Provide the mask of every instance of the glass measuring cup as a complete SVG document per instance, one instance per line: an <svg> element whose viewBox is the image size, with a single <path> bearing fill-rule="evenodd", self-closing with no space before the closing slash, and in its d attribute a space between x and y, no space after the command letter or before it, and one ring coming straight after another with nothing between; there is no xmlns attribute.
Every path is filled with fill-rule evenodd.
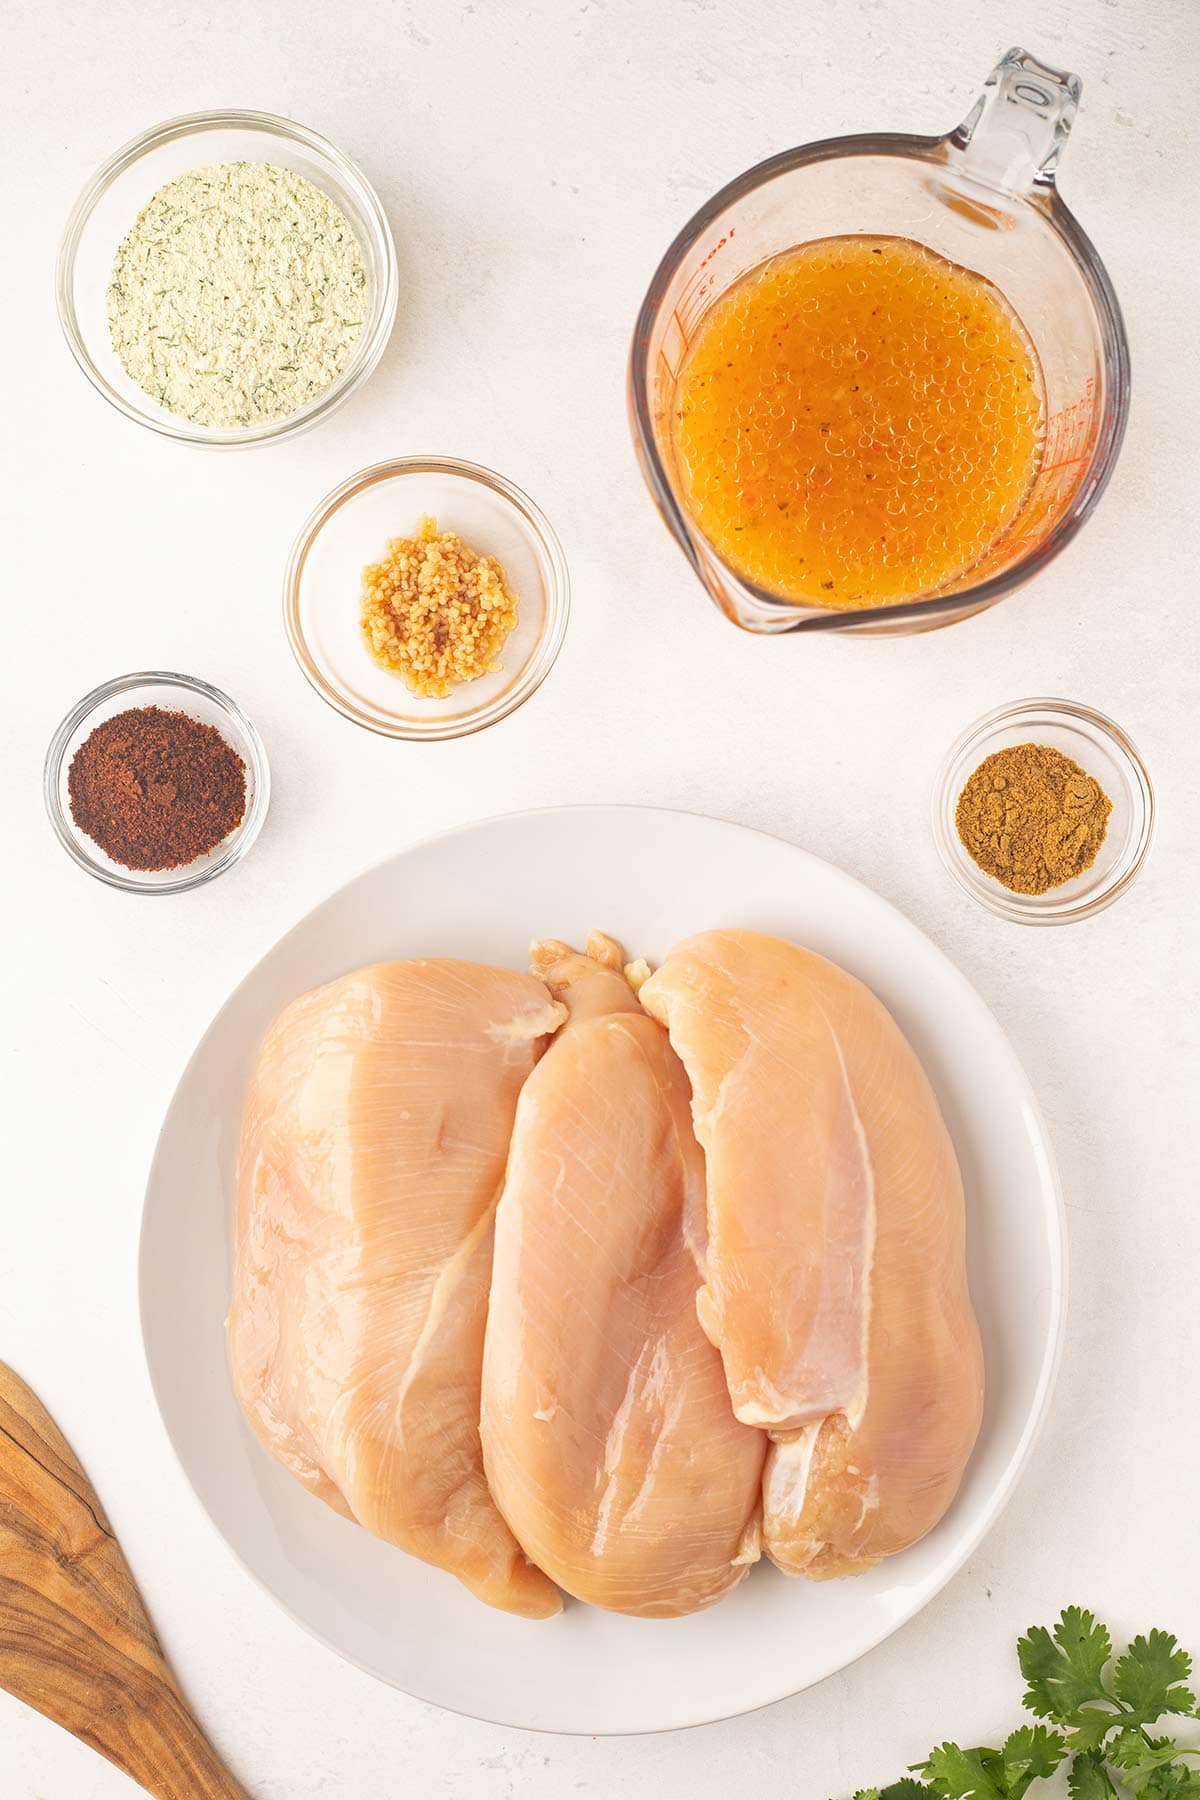
<svg viewBox="0 0 1200 1800"><path fill-rule="evenodd" d="M724 187L685 226L660 263L638 316L630 357L628 398L636 448L645 478L665 521L715 601L735 624L754 632L839 631L886 634L930 629L969 616L995 603L1040 570L1073 536L1104 490L1120 448L1129 406L1129 355L1122 317L1109 278L1095 250L1058 194L1055 176L1081 93L1080 80L1014 48L997 64L965 121L944 137L875 134L824 140L773 156ZM1005 295L1023 323L1040 361L1045 393L1045 435L1038 473L1015 521L972 568L944 588L901 604L847 612L790 602L743 579L717 555L688 513L674 461L670 426L679 372L707 309L750 269L806 241L853 234L907 238L988 279Z"/></svg>

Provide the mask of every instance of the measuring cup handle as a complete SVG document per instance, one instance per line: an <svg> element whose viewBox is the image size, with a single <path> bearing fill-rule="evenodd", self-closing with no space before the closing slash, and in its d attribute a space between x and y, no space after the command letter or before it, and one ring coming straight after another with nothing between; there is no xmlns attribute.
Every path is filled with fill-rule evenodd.
<svg viewBox="0 0 1200 1800"><path fill-rule="evenodd" d="M1009 194L1034 194L1038 189L1053 188L1059 159L1073 123L1082 90L1079 76L1051 67L1021 48L1012 48L993 69L969 114L947 139L948 146L960 153L960 166L975 179Z"/></svg>

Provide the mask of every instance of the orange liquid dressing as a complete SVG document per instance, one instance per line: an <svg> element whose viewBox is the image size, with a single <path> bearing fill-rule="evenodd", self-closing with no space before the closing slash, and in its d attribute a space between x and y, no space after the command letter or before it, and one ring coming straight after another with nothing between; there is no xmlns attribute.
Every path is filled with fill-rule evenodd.
<svg viewBox="0 0 1200 1800"><path fill-rule="evenodd" d="M895 604L944 589L980 561L1017 519L1037 473L1043 432L1042 383L1035 351L1013 309L992 284L908 240L853 236L811 242L760 265L717 301L702 320L677 382L672 419L672 439L682 498L695 523L727 565L756 585L793 602L848 610Z"/></svg>

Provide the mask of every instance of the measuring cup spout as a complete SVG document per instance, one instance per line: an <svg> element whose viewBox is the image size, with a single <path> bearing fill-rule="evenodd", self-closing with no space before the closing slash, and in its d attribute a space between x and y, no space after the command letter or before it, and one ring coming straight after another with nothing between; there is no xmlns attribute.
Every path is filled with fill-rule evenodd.
<svg viewBox="0 0 1200 1800"><path fill-rule="evenodd" d="M988 76L982 91L968 115L946 140L961 169L976 180L1009 195L1037 198L1038 191L1053 190L1058 163L1073 123L1081 93L1081 81L1077 75L1051 67L1021 48L1010 49Z"/></svg>

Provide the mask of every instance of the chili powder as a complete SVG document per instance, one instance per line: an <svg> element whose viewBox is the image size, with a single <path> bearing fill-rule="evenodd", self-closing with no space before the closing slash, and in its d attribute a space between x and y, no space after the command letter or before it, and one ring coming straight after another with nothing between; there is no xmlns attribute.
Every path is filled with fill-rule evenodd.
<svg viewBox="0 0 1200 1800"><path fill-rule="evenodd" d="M76 825L116 862L131 870L160 871L186 866L218 845L242 821L246 800L246 766L217 729L182 712L148 706L119 713L99 724L77 749L68 771L69 808Z"/></svg>

